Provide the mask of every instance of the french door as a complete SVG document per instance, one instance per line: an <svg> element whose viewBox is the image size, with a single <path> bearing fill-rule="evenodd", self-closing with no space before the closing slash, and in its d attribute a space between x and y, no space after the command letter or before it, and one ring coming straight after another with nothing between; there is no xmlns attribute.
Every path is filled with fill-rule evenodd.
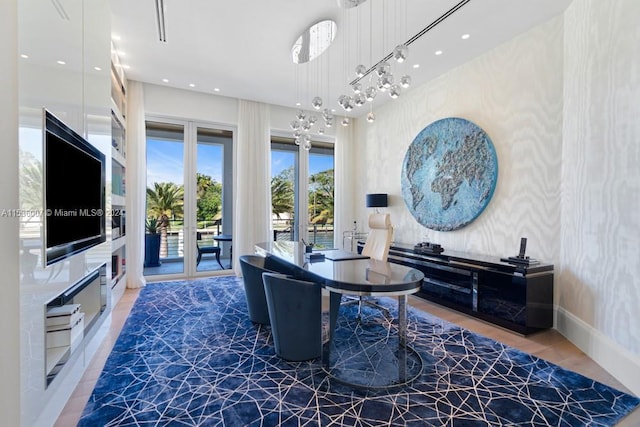
<svg viewBox="0 0 640 427"><path fill-rule="evenodd" d="M161 119L151 119L146 122L147 142L147 224L149 229L155 226L158 236L154 237L159 243L159 253L158 262L147 262L148 251L147 239L153 239L149 235L145 236L145 276L153 276L152 279L190 277L224 271L231 267L232 245L231 237L233 213L232 208L232 190L233 130L196 122Z"/></svg>
<svg viewBox="0 0 640 427"><path fill-rule="evenodd" d="M274 240L304 240L313 244L319 248L333 248L334 236L333 222L334 216L334 153L333 142L312 141L312 148L308 151L295 144L292 138L272 136L271 143L271 171L272 227L274 231Z"/></svg>

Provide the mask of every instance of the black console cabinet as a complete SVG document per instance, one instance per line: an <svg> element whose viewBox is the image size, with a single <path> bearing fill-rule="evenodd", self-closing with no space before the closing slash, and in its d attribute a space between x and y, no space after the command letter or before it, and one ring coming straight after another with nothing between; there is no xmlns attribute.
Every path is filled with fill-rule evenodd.
<svg viewBox="0 0 640 427"><path fill-rule="evenodd" d="M525 335L553 327L553 265L539 264L528 266L520 266L504 262L498 258L453 251L447 251L437 254L419 254L410 245L394 244L389 251L389 261L418 269L426 274L421 291L415 295Z"/></svg>

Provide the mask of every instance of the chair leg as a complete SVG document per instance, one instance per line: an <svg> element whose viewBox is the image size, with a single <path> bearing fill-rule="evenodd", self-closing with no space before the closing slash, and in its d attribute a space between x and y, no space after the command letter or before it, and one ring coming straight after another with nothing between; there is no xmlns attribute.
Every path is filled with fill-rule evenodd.
<svg viewBox="0 0 640 427"><path fill-rule="evenodd" d="M389 309L377 303L366 299L362 296L359 296L354 299L351 299L347 301L342 303L342 305L349 305L358 304L358 310L356 318L359 322L361 320L362 308L363 305L366 305L370 307L375 308L383 312L386 317L390 317L391 313L390 313Z"/></svg>
<svg viewBox="0 0 640 427"><path fill-rule="evenodd" d="M216 260L220 266L223 270L225 269L221 263L220 256L220 252L222 251L216 251L215 254Z"/></svg>
<svg viewBox="0 0 640 427"><path fill-rule="evenodd" d="M196 267L198 266L200 262L202 257L202 254L199 250L198 253L196 263Z"/></svg>

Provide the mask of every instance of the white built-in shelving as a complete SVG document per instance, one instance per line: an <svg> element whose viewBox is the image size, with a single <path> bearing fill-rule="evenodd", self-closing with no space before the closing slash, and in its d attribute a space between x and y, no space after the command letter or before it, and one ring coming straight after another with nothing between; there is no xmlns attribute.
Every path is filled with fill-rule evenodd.
<svg viewBox="0 0 640 427"><path fill-rule="evenodd" d="M114 299L113 303L117 302L122 293L120 288L124 288L126 281L126 156L126 113L127 97L126 78L115 48L112 44L111 73L111 102L112 134L112 179L111 183L112 251L111 289L119 288L117 292L112 292Z"/></svg>

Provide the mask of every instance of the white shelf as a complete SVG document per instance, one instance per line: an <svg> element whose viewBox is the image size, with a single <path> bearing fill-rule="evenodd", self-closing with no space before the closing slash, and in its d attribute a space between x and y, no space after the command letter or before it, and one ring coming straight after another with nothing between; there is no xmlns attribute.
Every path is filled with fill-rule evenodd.
<svg viewBox="0 0 640 427"><path fill-rule="evenodd" d="M126 271L119 276L112 280L111 288L113 289L114 288L122 281L126 278Z"/></svg>
<svg viewBox="0 0 640 427"><path fill-rule="evenodd" d="M112 159L116 161L122 166L124 167L126 164L126 160L124 156L114 147L112 147Z"/></svg>
<svg viewBox="0 0 640 427"><path fill-rule="evenodd" d="M115 252L126 244L126 234L125 236L121 236L117 238L112 240L112 252Z"/></svg>
<svg viewBox="0 0 640 427"><path fill-rule="evenodd" d="M125 206L125 197L120 195L112 194L111 197L111 205L114 206Z"/></svg>
<svg viewBox="0 0 640 427"><path fill-rule="evenodd" d="M125 131L126 129L126 122L117 104L113 98L110 98L111 102L111 109L119 123L122 127Z"/></svg>
<svg viewBox="0 0 640 427"><path fill-rule="evenodd" d="M46 374L49 375L60 361L62 360L65 355L69 350L69 346L64 346L62 347L57 347L47 348L46 353Z"/></svg>

